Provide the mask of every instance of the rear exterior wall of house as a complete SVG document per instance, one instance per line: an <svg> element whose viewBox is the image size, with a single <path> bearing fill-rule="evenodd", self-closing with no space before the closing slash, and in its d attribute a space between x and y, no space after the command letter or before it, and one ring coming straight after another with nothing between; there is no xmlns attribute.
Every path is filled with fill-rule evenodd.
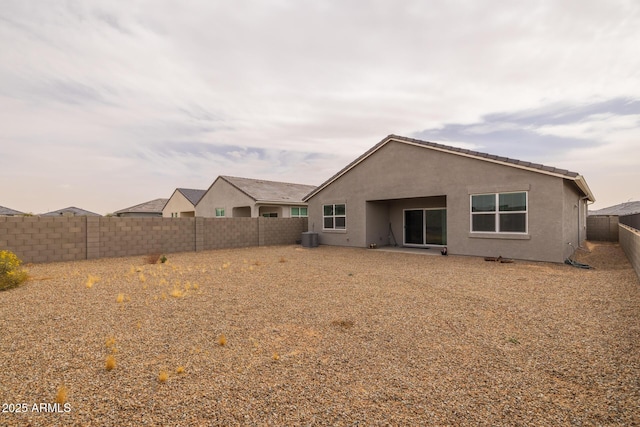
<svg viewBox="0 0 640 427"><path fill-rule="evenodd" d="M429 203L446 204L447 244L450 254L485 256L500 256L521 259L561 262L566 258L569 235L578 243L578 215L573 206L578 200L578 192L562 178L436 150L391 141L309 199L309 230L318 232L320 244L366 247L370 243L389 244L389 223L397 241L401 244L404 231L402 206L415 205L429 208ZM527 233L471 233L471 194L505 193L506 192L527 192ZM346 230L323 230L323 208L324 204L344 204L346 208Z"/></svg>

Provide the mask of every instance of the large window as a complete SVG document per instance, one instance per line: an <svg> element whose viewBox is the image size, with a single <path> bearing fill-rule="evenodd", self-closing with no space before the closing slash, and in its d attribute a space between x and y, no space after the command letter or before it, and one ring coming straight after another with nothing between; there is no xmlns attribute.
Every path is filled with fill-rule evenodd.
<svg viewBox="0 0 640 427"><path fill-rule="evenodd" d="M323 229L328 230L346 230L346 204L330 204L328 205L323 205Z"/></svg>
<svg viewBox="0 0 640 427"><path fill-rule="evenodd" d="M291 207L291 217L308 217L308 214L307 207Z"/></svg>
<svg viewBox="0 0 640 427"><path fill-rule="evenodd" d="M528 209L527 192L516 192L512 193L499 193L471 195L471 232L520 233L527 233L527 219Z"/></svg>
<svg viewBox="0 0 640 427"><path fill-rule="evenodd" d="M225 209L223 208L215 208L215 216L218 217L224 217L225 215Z"/></svg>

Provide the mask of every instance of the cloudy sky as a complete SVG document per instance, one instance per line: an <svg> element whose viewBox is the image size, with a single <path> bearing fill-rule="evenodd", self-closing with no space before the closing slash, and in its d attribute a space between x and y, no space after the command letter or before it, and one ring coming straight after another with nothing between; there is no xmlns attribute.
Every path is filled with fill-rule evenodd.
<svg viewBox="0 0 640 427"><path fill-rule="evenodd" d="M594 209L640 198L640 2L633 0L448 1L378 0L194 0L60 1L0 0L0 205L26 212L40 213L73 205L103 214L159 197L169 197L176 187L206 188L221 174L313 184L319 184L390 133L413 137L568 169L584 175L597 199Z"/></svg>

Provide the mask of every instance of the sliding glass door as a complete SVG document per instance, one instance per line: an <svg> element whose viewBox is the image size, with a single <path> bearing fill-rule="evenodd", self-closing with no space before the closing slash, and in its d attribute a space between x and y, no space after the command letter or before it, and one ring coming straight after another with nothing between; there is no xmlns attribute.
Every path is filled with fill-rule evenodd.
<svg viewBox="0 0 640 427"><path fill-rule="evenodd" d="M409 209L404 211L404 244L408 246L427 246L431 245L438 246L442 246L447 244L446 231L446 209Z"/></svg>

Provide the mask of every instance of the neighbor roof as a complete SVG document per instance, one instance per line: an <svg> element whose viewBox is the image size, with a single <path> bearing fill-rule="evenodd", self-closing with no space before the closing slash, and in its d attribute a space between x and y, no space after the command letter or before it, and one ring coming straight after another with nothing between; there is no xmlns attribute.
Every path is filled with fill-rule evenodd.
<svg viewBox="0 0 640 427"><path fill-rule="evenodd" d="M23 215L23 212L21 212L8 208L1 206L0 207L0 215Z"/></svg>
<svg viewBox="0 0 640 427"><path fill-rule="evenodd" d="M191 204L195 206L206 192L206 190L195 189L177 188L176 190L180 192Z"/></svg>
<svg viewBox="0 0 640 427"><path fill-rule="evenodd" d="M590 211L589 216L603 215L604 216L620 216L634 214L640 212L640 201L631 201L604 208L598 210Z"/></svg>
<svg viewBox="0 0 640 427"><path fill-rule="evenodd" d="M356 166L389 142L393 141L457 155L509 166L572 180L591 201L595 201L594 197L582 176L575 172L535 163L513 159L446 145L395 135L388 136L337 173L303 198L305 202L324 188Z"/></svg>
<svg viewBox="0 0 640 427"><path fill-rule="evenodd" d="M217 178L224 180L257 202L266 202L281 203L285 202L294 203L302 203L304 196L317 187L309 185L281 182L228 176L220 176Z"/></svg>
<svg viewBox="0 0 640 427"><path fill-rule="evenodd" d="M127 213L159 213L161 214L164 207L168 200L169 199L163 198L159 198L146 202L127 208L114 212L114 214Z"/></svg>
<svg viewBox="0 0 640 427"><path fill-rule="evenodd" d="M77 216L101 216L99 214L82 209L75 207L68 207L62 209L41 214L41 216L60 216L66 213L70 212Z"/></svg>

